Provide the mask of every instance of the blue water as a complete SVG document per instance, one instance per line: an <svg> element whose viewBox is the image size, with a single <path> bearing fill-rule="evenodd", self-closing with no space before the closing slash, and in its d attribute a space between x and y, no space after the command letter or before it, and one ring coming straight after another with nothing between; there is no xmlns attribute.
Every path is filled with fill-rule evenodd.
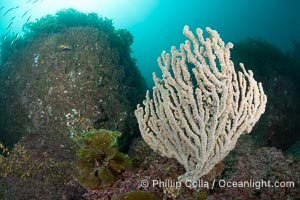
<svg viewBox="0 0 300 200"><path fill-rule="evenodd" d="M22 26L28 21L33 21L47 14L54 14L59 10L65 8L73 8L83 12L95 12L101 16L112 19L116 28L126 28L134 35L133 55L137 60L137 64L146 80L149 87L153 85L152 76L153 71L160 72L156 61L162 50L169 50L172 45L178 45L185 40L182 32L183 26L187 24L193 30L197 27L204 28L207 26L217 29L224 41L233 43L249 37L262 38L282 49L283 51L288 52L293 50L293 46L290 40L293 39L299 41L300 31L300 1L296 0L250 0L217 0L213 1L209 0L185 0L183 1L159 0L68 0L0 0L0 33L3 35L7 34L22 35Z"/></svg>

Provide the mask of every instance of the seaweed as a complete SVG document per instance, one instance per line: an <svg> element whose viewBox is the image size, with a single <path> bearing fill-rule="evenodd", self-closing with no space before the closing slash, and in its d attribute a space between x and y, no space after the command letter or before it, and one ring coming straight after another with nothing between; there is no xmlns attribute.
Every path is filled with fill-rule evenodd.
<svg viewBox="0 0 300 200"><path fill-rule="evenodd" d="M124 170L127 170L131 168L131 161L129 157L125 154L119 152L118 148L117 139L120 135L120 133L116 131L113 131L102 129L98 130L93 130L89 131L82 136L78 136L75 140L79 143L76 152L79 157L77 164L78 172L78 180L81 184L83 186L88 189L94 189L99 188L106 187L112 184L118 174Z"/></svg>
<svg viewBox="0 0 300 200"><path fill-rule="evenodd" d="M118 197L113 200L134 200L138 199L149 200L159 200L160 198L154 194L150 192L146 191L132 191L125 193Z"/></svg>
<svg viewBox="0 0 300 200"><path fill-rule="evenodd" d="M109 32L114 33L114 28L112 24L112 20L105 18L99 17L96 13L92 13L86 14L71 8L69 9L64 9L59 11L54 15L47 15L39 19L34 22L30 22L24 25L23 30L25 33L25 37L32 38L38 35L56 33L60 32L68 28L73 27L78 27L80 26L85 27L89 26L90 27L94 27L105 32Z"/></svg>

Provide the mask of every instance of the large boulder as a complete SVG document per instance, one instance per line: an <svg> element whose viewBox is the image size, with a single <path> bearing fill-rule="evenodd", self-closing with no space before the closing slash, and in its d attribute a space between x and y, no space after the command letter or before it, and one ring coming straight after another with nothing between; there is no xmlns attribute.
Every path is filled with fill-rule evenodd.
<svg viewBox="0 0 300 200"><path fill-rule="evenodd" d="M1 132L0 139L8 144L16 142L21 136L31 133L44 132L57 133L68 136L79 134L83 131L92 128L101 128L121 131L122 135L120 142L123 149L127 146L130 139L138 134L137 124L133 112L137 104L143 97L146 87L145 82L130 55L130 45L133 39L130 33L125 30L115 30L108 19L100 19L101 24L95 22L95 14L92 23L88 14L86 20L90 23L73 24L62 22L61 26L54 31L46 29L47 25L52 26L51 20L56 23L59 15L69 13L79 15L84 19L85 15L68 10L53 16L44 18L30 25L32 30L25 38L6 46L11 54L2 59L1 76L0 84L1 88ZM35 30L36 24L44 25L44 29Z"/></svg>

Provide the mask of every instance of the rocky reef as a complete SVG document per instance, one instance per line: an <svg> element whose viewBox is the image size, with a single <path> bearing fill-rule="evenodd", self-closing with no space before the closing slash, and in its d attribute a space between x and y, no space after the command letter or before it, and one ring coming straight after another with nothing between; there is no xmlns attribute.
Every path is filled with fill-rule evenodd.
<svg viewBox="0 0 300 200"><path fill-rule="evenodd" d="M268 96L268 103L265 114L253 130L253 135L242 136L234 150L206 176L202 177L196 188L184 186L176 187L178 175L183 173L184 169L176 160L161 157L150 149L140 137L134 113L136 106L144 97L146 85L130 54L133 37L127 30L117 30L112 26L112 21L98 16L94 13L86 14L71 9L59 11L56 15L49 15L26 25L24 38L12 42L13 38L9 38L1 45L0 93L0 199L123 199L299 199L300 191L300 163L294 154L299 154L299 82L299 57L285 54L267 42L254 39L249 39L236 44L232 56L235 63L243 62L253 70L257 79L262 82ZM222 183L242 183L261 180L287 184L280 187L223 187ZM144 179L150 184L155 180L160 181L160 185L141 185ZM290 155L282 153L294 143L294 147L287 151ZM216 187L208 187L214 182Z"/></svg>
<svg viewBox="0 0 300 200"><path fill-rule="evenodd" d="M136 121L132 111L141 99L142 94L146 88L145 82L130 55L130 48L133 38L127 30L115 30L110 20L99 18L93 14L86 15L72 10L59 11L55 16L47 16L27 26L28 31L23 40L7 48L15 50L9 55L3 55L0 83L1 87L1 125L2 129L0 139L9 145L17 141L20 137L31 133L42 132L51 132L69 136L75 134L79 134L82 130L90 128L103 128L117 130L122 133L121 140L123 140L121 148L126 149L130 139L138 135ZM72 17L79 18L74 25Z"/></svg>
<svg viewBox="0 0 300 200"><path fill-rule="evenodd" d="M300 112L300 72L300 60L292 54L283 53L279 48L261 39L248 38L235 44L232 53L233 60L237 63L242 62L247 66L252 69L258 81L262 82L265 92L268 97L268 102L265 113L257 125L254 133L257 141L262 145L272 146L285 151L298 140L300 139L300 135L299 131L300 125L299 123L300 119L299 110ZM297 50L297 46L295 46L295 53Z"/></svg>
<svg viewBox="0 0 300 200"><path fill-rule="evenodd" d="M0 142L11 149L8 157L4 157L0 154L0 199L18 199L22 198L33 199L41 196L45 199L80 199L85 189L75 181L75 170L78 157L71 147L75 146L74 138L92 129L108 129L120 132L121 136L118 139L118 149L126 152L132 139L139 135L137 124L133 111L145 92L146 84L130 54L133 37L126 29L116 30L113 26L111 20L100 17L94 13L86 14L71 9L60 11L54 15L48 15L36 21L26 24L24 37L12 42L13 38L9 38L2 43L0 77ZM8 154L6 148L0 148L0 153Z"/></svg>

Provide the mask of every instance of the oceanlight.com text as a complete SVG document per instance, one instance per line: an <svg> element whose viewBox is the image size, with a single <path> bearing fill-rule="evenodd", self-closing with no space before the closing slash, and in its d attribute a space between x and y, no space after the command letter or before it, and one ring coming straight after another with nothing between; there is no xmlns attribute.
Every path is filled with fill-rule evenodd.
<svg viewBox="0 0 300 200"><path fill-rule="evenodd" d="M144 188L150 187L169 188L171 187L178 188L184 187L198 189L200 188L213 189L216 187L223 188L227 187L228 188L243 188L241 187L248 188L253 188L258 189L270 187L282 188L284 187L291 188L295 187L295 183L292 181L275 181L273 182L269 180L256 180L252 179L243 181L231 181L222 179L216 181L214 178L214 180L210 182L206 181L200 179L199 181L191 181L189 180L182 182L175 180L168 179L166 180L162 180L158 179L154 180L148 180L144 179L140 181L140 186Z"/></svg>

